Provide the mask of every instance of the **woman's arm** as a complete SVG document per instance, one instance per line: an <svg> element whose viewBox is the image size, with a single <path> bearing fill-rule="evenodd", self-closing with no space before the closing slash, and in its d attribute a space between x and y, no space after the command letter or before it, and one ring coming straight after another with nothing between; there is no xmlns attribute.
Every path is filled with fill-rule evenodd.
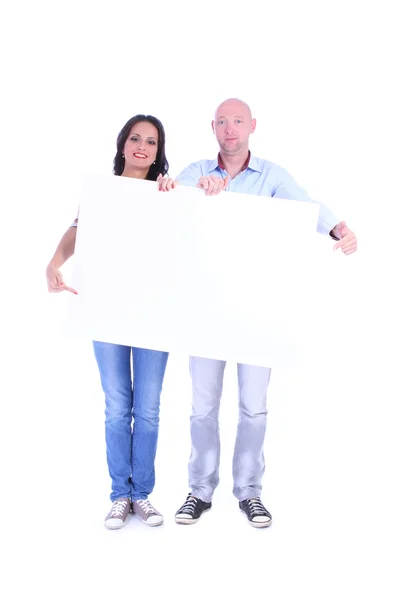
<svg viewBox="0 0 400 600"><path fill-rule="evenodd" d="M46 275L49 292L55 292L68 291L77 294L77 291L65 285L62 275L59 269L74 253L75 247L77 227L72 225L65 233L61 239L51 260L46 270Z"/></svg>

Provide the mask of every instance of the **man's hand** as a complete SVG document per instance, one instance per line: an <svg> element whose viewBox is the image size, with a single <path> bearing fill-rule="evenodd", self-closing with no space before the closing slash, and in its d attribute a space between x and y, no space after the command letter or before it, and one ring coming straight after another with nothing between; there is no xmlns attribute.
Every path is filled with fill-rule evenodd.
<svg viewBox="0 0 400 600"><path fill-rule="evenodd" d="M332 234L336 237L340 239L335 245L333 249L336 250L341 248L342 252L347 255L351 254L357 250L357 240L355 234L349 229L344 221L343 221L336 225L332 231Z"/></svg>
<svg viewBox="0 0 400 600"><path fill-rule="evenodd" d="M157 179L157 182L159 187L159 191L164 191L162 192L169 191L175 188L178 183L178 182L171 178L164 177L160 174Z"/></svg>
<svg viewBox="0 0 400 600"><path fill-rule="evenodd" d="M74 289L65 285L61 272L57 268L50 264L46 270L46 274L48 289L49 292L58 293L64 291L68 291L75 294L79 293Z"/></svg>
<svg viewBox="0 0 400 600"><path fill-rule="evenodd" d="M215 176L204 176L200 178L196 186L197 188L201 188L205 190L206 195L215 195L225 190L229 183L230 179L229 174L225 179Z"/></svg>

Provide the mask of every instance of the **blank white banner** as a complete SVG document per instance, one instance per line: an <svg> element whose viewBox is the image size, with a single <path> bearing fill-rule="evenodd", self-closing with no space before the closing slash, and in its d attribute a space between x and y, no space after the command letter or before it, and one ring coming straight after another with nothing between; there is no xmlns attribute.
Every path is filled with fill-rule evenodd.
<svg viewBox="0 0 400 600"><path fill-rule="evenodd" d="M305 327L312 317L309 298L312 291L313 261L319 205L302 202L225 192L208 198L202 190L181 186L169 192L159 192L157 183L129 178L90 174L85 177L81 202L72 285L80 292L70 299L67 332L95 340L265 366L290 366L301 348Z"/></svg>

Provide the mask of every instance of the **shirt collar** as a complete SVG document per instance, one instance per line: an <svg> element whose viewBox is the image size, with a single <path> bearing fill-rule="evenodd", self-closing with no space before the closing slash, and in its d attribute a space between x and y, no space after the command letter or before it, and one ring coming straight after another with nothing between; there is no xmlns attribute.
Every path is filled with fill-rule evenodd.
<svg viewBox="0 0 400 600"><path fill-rule="evenodd" d="M261 172L262 168L260 167L259 162L257 158L252 156L251 152L249 150L248 156L245 162L242 167L241 172L245 171L248 168L252 169L252 170ZM225 170L224 163L219 152L217 158L210 162L208 172L211 172L218 168Z"/></svg>
<svg viewBox="0 0 400 600"><path fill-rule="evenodd" d="M240 172L242 172L247 169L247 168L249 164L251 155L250 151L248 151L248 155L246 160L242 167ZM218 165L221 169L225 170L225 166L224 164L220 153L218 153Z"/></svg>

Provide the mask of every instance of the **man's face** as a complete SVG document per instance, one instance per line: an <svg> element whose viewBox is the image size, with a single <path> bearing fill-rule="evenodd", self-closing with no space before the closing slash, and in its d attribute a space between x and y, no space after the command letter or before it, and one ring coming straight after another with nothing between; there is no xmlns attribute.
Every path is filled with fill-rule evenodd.
<svg viewBox="0 0 400 600"><path fill-rule="evenodd" d="M220 147L226 154L234 154L248 148L248 142L250 134L254 132L256 124L256 120L252 119L250 111L247 105L238 100L228 100L220 105L217 110L215 115L215 119L212 123L212 127Z"/></svg>

